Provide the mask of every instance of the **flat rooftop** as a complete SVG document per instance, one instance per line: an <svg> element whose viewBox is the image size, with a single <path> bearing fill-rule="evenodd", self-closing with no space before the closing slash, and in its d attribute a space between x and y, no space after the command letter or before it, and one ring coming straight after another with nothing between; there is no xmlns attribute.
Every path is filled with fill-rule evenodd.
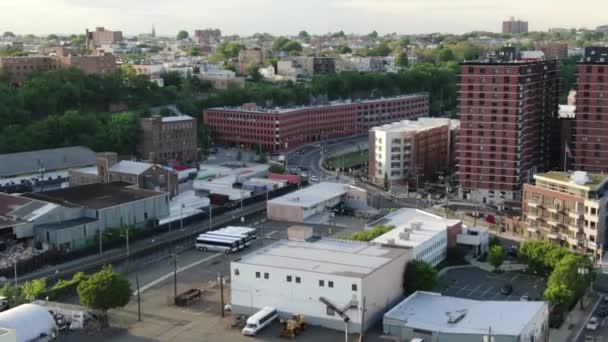
<svg viewBox="0 0 608 342"><path fill-rule="evenodd" d="M411 94L398 96L373 99L364 99L340 101L332 101L326 104L318 105L283 107L271 108L267 107L219 107L209 108L208 110L226 111L263 114L283 114L307 109L326 108L337 106L352 105L376 103L405 99L409 99L423 97L428 98L428 94L422 93Z"/></svg>
<svg viewBox="0 0 608 342"><path fill-rule="evenodd" d="M459 121L443 118L420 118L417 120L404 120L380 126L374 127L370 130L386 132L403 132L410 131L414 132L427 130L436 128L444 126L453 127L457 124L451 121Z"/></svg>
<svg viewBox="0 0 608 342"><path fill-rule="evenodd" d="M149 190L138 189L127 187L131 184L121 183L114 183L106 184L98 183L42 192L24 194L24 196L34 199L49 202L68 207L82 207L94 209L102 209L149 198L163 195L165 193Z"/></svg>
<svg viewBox="0 0 608 342"><path fill-rule="evenodd" d="M393 308L384 315L385 325L387 319L398 321L409 328L438 332L457 334L486 334L490 326L494 335L501 335L518 336L540 311L547 310L546 302L530 301L481 301L455 297L443 296L437 293L419 291L411 295ZM464 314L460 319L453 323L448 322L450 316L457 317Z"/></svg>
<svg viewBox="0 0 608 342"><path fill-rule="evenodd" d="M363 278L377 269L409 252L405 249L385 247L374 244L341 240L320 239L313 242L282 240L238 259L232 263L253 265L318 273Z"/></svg>
<svg viewBox="0 0 608 342"><path fill-rule="evenodd" d="M325 182L322 182L289 194L268 201L268 203L287 206L291 206L309 208L321 203L343 195L348 191L349 185L345 184Z"/></svg>
<svg viewBox="0 0 608 342"><path fill-rule="evenodd" d="M551 172L541 173L534 175L534 179L544 179L556 181L566 183L571 186L586 187L590 189L594 189L603 183L608 180L608 175L598 174L586 173L586 181L582 184L577 184L571 180L571 176L574 174L571 172L549 171Z"/></svg>
<svg viewBox="0 0 608 342"><path fill-rule="evenodd" d="M367 225L370 226L383 225L396 226L394 229L372 240L373 243L388 244L390 240L394 240L395 245L414 248L420 245L439 234L446 234L448 227L455 225L461 222L460 220L446 219L430 213L421 210L409 208L401 208ZM406 230L409 234L408 238L404 239L399 236Z"/></svg>

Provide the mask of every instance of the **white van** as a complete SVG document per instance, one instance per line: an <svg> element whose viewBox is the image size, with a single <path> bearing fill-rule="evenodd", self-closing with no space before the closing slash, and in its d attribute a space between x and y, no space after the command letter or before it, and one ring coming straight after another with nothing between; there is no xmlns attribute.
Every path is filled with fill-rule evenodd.
<svg viewBox="0 0 608 342"><path fill-rule="evenodd" d="M246 324L242 331L243 335L251 336L255 336L260 330L269 325L278 318L278 312L275 308L271 307L265 307L247 319Z"/></svg>

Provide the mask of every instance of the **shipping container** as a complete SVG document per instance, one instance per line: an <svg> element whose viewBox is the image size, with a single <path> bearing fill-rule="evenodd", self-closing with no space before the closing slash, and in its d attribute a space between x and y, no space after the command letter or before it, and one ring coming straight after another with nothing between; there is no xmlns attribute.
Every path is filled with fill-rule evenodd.
<svg viewBox="0 0 608 342"><path fill-rule="evenodd" d="M291 184L296 184L294 185L300 184L300 178L298 175L282 174L274 173L270 173L268 177L269 179L284 180L288 181Z"/></svg>

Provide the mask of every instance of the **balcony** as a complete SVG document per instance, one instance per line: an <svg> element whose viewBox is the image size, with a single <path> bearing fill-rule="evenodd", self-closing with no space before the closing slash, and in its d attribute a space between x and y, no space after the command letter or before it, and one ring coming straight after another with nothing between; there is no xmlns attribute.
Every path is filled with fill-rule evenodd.
<svg viewBox="0 0 608 342"><path fill-rule="evenodd" d="M531 199L526 201L529 207L536 208L542 207L542 203L540 201Z"/></svg>
<svg viewBox="0 0 608 342"><path fill-rule="evenodd" d="M566 239L568 243L569 244L573 246L579 246L577 245L582 244L582 240L580 240L577 238L567 237L567 239Z"/></svg>
<svg viewBox="0 0 608 342"><path fill-rule="evenodd" d="M557 226L561 224L561 221L560 223L559 219L548 217L550 218L546 218L545 220L547 223L548 224L552 226Z"/></svg>
<svg viewBox="0 0 608 342"><path fill-rule="evenodd" d="M541 217L540 214L535 213L531 212L527 213L526 214L526 215L529 219L533 221L537 220Z"/></svg>
<svg viewBox="0 0 608 342"><path fill-rule="evenodd" d="M561 240L561 238L559 234L554 232L550 233L549 233L545 236L548 238L552 240Z"/></svg>
<svg viewBox="0 0 608 342"><path fill-rule="evenodd" d="M580 211L570 210L572 211L568 211L568 215L569 217L574 219L578 219L582 218L584 212Z"/></svg>
<svg viewBox="0 0 608 342"><path fill-rule="evenodd" d="M581 232L582 228L582 226L578 225L566 224L566 226L570 232L577 232L575 233Z"/></svg>
<svg viewBox="0 0 608 342"><path fill-rule="evenodd" d="M544 205L545 209L551 213L558 214L561 210L562 209L558 206L552 205Z"/></svg>
<svg viewBox="0 0 608 342"><path fill-rule="evenodd" d="M536 227L527 227L527 231L531 233L538 233L538 228Z"/></svg>

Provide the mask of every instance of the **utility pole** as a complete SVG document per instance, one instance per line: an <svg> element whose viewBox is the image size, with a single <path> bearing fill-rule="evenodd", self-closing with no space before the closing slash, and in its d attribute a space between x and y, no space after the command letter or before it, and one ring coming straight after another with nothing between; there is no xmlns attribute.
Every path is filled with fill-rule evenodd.
<svg viewBox="0 0 608 342"><path fill-rule="evenodd" d="M449 188L448 183L446 180L445 193L445 217L448 218L448 214L449 198L448 200Z"/></svg>
<svg viewBox="0 0 608 342"><path fill-rule="evenodd" d="M102 232L101 228L98 229L99 235L99 254L102 255L103 253L102 242L103 238L102 236Z"/></svg>
<svg viewBox="0 0 608 342"><path fill-rule="evenodd" d="M177 297L177 255L176 255L174 247L173 248L172 258L173 263L173 267L174 283L174 304Z"/></svg>
<svg viewBox="0 0 608 342"><path fill-rule="evenodd" d="M222 319L225 315L224 308L224 295L223 282L223 278L222 274L218 272L218 281L220 289L220 302L221 306L220 309Z"/></svg>
<svg viewBox="0 0 608 342"><path fill-rule="evenodd" d="M138 273L137 270L135 276L137 291L137 296L138 314L138 321L141 321L141 303L140 299L141 295L139 283Z"/></svg>
<svg viewBox="0 0 608 342"><path fill-rule="evenodd" d="M14 284L16 288L18 286L18 282L17 267L18 261L17 258L14 262Z"/></svg>
<svg viewBox="0 0 608 342"><path fill-rule="evenodd" d="M364 335L365 329L365 322L366 304L366 298L364 295L362 303L361 323L361 330L360 335L359 342L363 342Z"/></svg>
<svg viewBox="0 0 608 342"><path fill-rule="evenodd" d="M211 230L212 226L212 205L210 202L209 207L209 230Z"/></svg>

